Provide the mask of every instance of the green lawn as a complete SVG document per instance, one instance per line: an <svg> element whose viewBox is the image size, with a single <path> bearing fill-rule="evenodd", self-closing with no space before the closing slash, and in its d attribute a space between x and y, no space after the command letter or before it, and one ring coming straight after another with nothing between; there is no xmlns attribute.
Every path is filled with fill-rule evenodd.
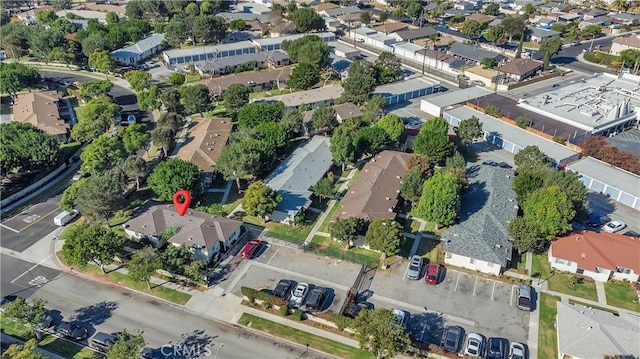
<svg viewBox="0 0 640 359"><path fill-rule="evenodd" d="M74 359L93 359L102 358L103 356L86 347L61 339L51 335L45 335L38 344L38 346L50 352L64 357ZM2 332L8 335L24 341L34 338L34 333L26 326L1 316L0 321Z"/></svg>
<svg viewBox="0 0 640 359"><path fill-rule="evenodd" d="M332 240L328 237L321 236L317 235L314 235L311 242L312 243L323 245L329 241L331 241Z"/></svg>
<svg viewBox="0 0 640 359"><path fill-rule="evenodd" d="M548 289L558 292L583 298L594 301L598 301L595 283L586 281L572 286L572 279L574 275L568 273L554 272L552 275L550 265L547 259L547 254L534 254L532 261L532 277L539 278L543 281L548 280Z"/></svg>
<svg viewBox="0 0 640 359"><path fill-rule="evenodd" d="M509 270L520 274L525 274L526 260L526 258L527 254L525 253L520 254L518 251L514 250L513 252Z"/></svg>
<svg viewBox="0 0 640 359"><path fill-rule="evenodd" d="M557 310L557 302L561 298L544 293L540 293L539 324L538 349L538 358L545 359L558 357L557 350L557 335L555 325Z"/></svg>
<svg viewBox="0 0 640 359"><path fill-rule="evenodd" d="M276 222L269 222L263 223L259 218L252 216L245 216L243 219L244 222L261 226L264 226L267 230L269 235L274 235L272 237L284 239L290 238L304 241L309 234L320 214L312 211L307 211L306 223L296 226L284 224Z"/></svg>
<svg viewBox="0 0 640 359"><path fill-rule="evenodd" d="M531 276L537 278L546 279L550 276L551 272L546 253L544 254L533 254L532 261L532 265Z"/></svg>
<svg viewBox="0 0 640 359"><path fill-rule="evenodd" d="M396 222L400 223L403 227L403 231L406 232L414 234L418 232L420 226L420 222L412 218L400 217L396 217Z"/></svg>
<svg viewBox="0 0 640 359"><path fill-rule="evenodd" d="M336 201L329 211L324 221L321 225L318 230L321 232L324 232L329 233L329 228L331 221L333 221L336 214L340 207L340 202Z"/></svg>
<svg viewBox="0 0 640 359"><path fill-rule="evenodd" d="M427 238L422 238L418 247L416 254L421 256L427 260L427 263L438 263L440 259L440 254L443 245L441 241Z"/></svg>
<svg viewBox="0 0 640 359"><path fill-rule="evenodd" d="M356 359L367 359L376 357L373 354L348 345L333 341L329 339L302 331L252 315L244 313L238 322L240 324L286 340L295 342L304 346L307 345L311 348L320 351L330 354L336 357Z"/></svg>
<svg viewBox="0 0 640 359"><path fill-rule="evenodd" d="M640 312L640 305L636 289L628 282L614 280L610 280L604 284L605 288L607 304L613 306L633 311Z"/></svg>
<svg viewBox="0 0 640 359"><path fill-rule="evenodd" d="M186 77L186 81L187 83L199 81L201 78L199 74L187 74Z"/></svg>

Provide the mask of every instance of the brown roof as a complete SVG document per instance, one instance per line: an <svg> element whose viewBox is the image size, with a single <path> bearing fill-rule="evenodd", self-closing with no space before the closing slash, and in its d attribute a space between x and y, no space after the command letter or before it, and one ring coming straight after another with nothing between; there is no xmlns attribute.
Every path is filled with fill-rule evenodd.
<svg viewBox="0 0 640 359"><path fill-rule="evenodd" d="M617 43L623 45L630 46L628 47L640 48L640 36L630 36L626 37L617 37L613 39L613 43Z"/></svg>
<svg viewBox="0 0 640 359"><path fill-rule="evenodd" d="M269 25L265 23L262 23L258 21L246 21L245 23L248 29L255 31L260 30L258 31L265 32L268 30Z"/></svg>
<svg viewBox="0 0 640 359"><path fill-rule="evenodd" d="M489 22L495 19L496 17L494 16L477 13L475 13L466 17L467 20L473 20L478 21L482 23Z"/></svg>
<svg viewBox="0 0 640 359"><path fill-rule="evenodd" d="M165 204L151 203L145 208L143 213L125 223L125 228L132 231L156 237L159 237L166 228L173 226L179 228L178 232L169 239L170 242L190 246L203 246L208 249L212 249L218 241L225 242L242 224L242 222L225 217L215 216L202 212L189 209L187 213L183 216L178 215L174 204Z"/></svg>
<svg viewBox="0 0 640 359"><path fill-rule="evenodd" d="M44 91L42 92L35 92L24 94L18 96L13 107L13 117L14 121L25 123L29 123L42 130L52 135L58 135L67 134L69 127L60 117L58 108L56 102L60 101L56 91Z"/></svg>
<svg viewBox="0 0 640 359"><path fill-rule="evenodd" d="M415 52L424 55L429 58L437 59L437 61L441 61L445 63L450 64L454 63L455 61L459 59L454 56L449 54L444 51L438 51L427 49L422 49Z"/></svg>
<svg viewBox="0 0 640 359"><path fill-rule="evenodd" d="M193 163L202 171L207 172L212 172L219 157L223 149L226 145L233 126L230 118L208 118L196 120L197 124L191 129L185 143L180 149L177 155L177 158Z"/></svg>
<svg viewBox="0 0 640 359"><path fill-rule="evenodd" d="M519 58L499 67L499 71L511 74L518 75L523 75L529 73L543 67L542 66L542 62L531 59L525 59Z"/></svg>
<svg viewBox="0 0 640 359"><path fill-rule="evenodd" d="M558 238L552 242L552 256L558 258L569 260L577 263L578 268L593 270L597 267L615 270L617 266L626 268L633 269L635 273L640 273L640 241L629 236L602 232L586 231L582 233L575 233L564 237Z"/></svg>
<svg viewBox="0 0 640 359"><path fill-rule="evenodd" d="M313 6L313 10L314 9L318 12L331 9L339 8L340 6L336 4L328 2L315 6Z"/></svg>
<svg viewBox="0 0 640 359"><path fill-rule="evenodd" d="M340 208L337 214L338 218L358 217L369 221L378 218L394 218L400 182L407 170L406 163L412 155L405 153L386 150L377 155L374 159L366 164L340 203Z"/></svg>
<svg viewBox="0 0 640 359"><path fill-rule="evenodd" d="M267 83L278 80L287 81L291 74L291 68L284 68L276 70L253 72L249 72L223 77L212 79L207 85L210 91L214 94L220 94L226 90L231 84L235 84L237 83L246 85L250 83L258 85Z"/></svg>
<svg viewBox="0 0 640 359"><path fill-rule="evenodd" d="M372 30L385 33L390 33L405 29L407 28L407 25L401 22L388 22L384 24L379 26L373 27Z"/></svg>
<svg viewBox="0 0 640 359"><path fill-rule="evenodd" d="M361 109L356 105L350 102L346 102L339 105L334 106L337 115L341 120L345 120L350 118L359 117L363 115Z"/></svg>

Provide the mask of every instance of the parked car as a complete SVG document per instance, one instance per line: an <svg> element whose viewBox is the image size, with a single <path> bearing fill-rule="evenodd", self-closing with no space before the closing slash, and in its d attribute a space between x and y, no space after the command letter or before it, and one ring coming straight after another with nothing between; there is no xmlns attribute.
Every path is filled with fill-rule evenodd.
<svg viewBox="0 0 640 359"><path fill-rule="evenodd" d="M61 321L55 329L56 333L62 336L68 337L78 341L86 339L88 334L87 329L84 328L75 323L73 323L66 321Z"/></svg>
<svg viewBox="0 0 640 359"><path fill-rule="evenodd" d="M309 285L305 283L299 283L294 290L291 295L290 301L290 305L294 307L301 307L304 303L309 291Z"/></svg>
<svg viewBox="0 0 640 359"><path fill-rule="evenodd" d="M90 341L89 345L92 348L105 353L109 350L112 345L114 345L117 340L116 336L107 333L101 332L97 332L94 336Z"/></svg>
<svg viewBox="0 0 640 359"><path fill-rule="evenodd" d="M486 338L482 335L478 333L470 333L467 338L464 354L468 356L476 357L481 357L484 353L486 342Z"/></svg>
<svg viewBox="0 0 640 359"><path fill-rule="evenodd" d="M627 231L623 233L623 235L632 237L636 238L640 238L640 233L638 233L634 231Z"/></svg>
<svg viewBox="0 0 640 359"><path fill-rule="evenodd" d="M506 359L507 349L504 342L506 340L499 338L489 338L487 348L486 355L485 359Z"/></svg>
<svg viewBox="0 0 640 359"><path fill-rule="evenodd" d="M477 80L473 80L471 83L471 84L482 87L486 86L486 85L483 81Z"/></svg>
<svg viewBox="0 0 640 359"><path fill-rule="evenodd" d="M305 310L315 312L321 311L324 302L326 298L327 292L326 288L320 287L316 287L312 290L311 290L307 299L305 306Z"/></svg>
<svg viewBox="0 0 640 359"><path fill-rule="evenodd" d="M407 278L413 280L418 280L420 277L420 273L421 275L423 261L422 257L418 255L414 255L411 260L407 268L406 273Z"/></svg>
<svg viewBox="0 0 640 359"><path fill-rule="evenodd" d="M575 40L571 42L570 45L573 46L578 46L582 43L578 40Z"/></svg>
<svg viewBox="0 0 640 359"><path fill-rule="evenodd" d="M256 252L257 252L261 245L261 241L258 239L252 239L248 241L248 242L244 247L241 252L241 257L247 259L252 259Z"/></svg>
<svg viewBox="0 0 640 359"><path fill-rule="evenodd" d="M454 353L459 353L461 344L464 338L464 329L458 326L448 326L444 332L441 342L441 347L446 351Z"/></svg>
<svg viewBox="0 0 640 359"><path fill-rule="evenodd" d="M508 169L512 168L512 166L505 162L501 162L497 164L498 167Z"/></svg>
<svg viewBox="0 0 640 359"><path fill-rule="evenodd" d="M594 213L589 216L589 217L587 221L587 225L590 227L594 228L599 227L604 224L610 221L610 218L602 214L598 213Z"/></svg>
<svg viewBox="0 0 640 359"><path fill-rule="evenodd" d="M419 129L423 126L423 122L418 120L414 120L405 124L405 128L408 129Z"/></svg>
<svg viewBox="0 0 640 359"><path fill-rule="evenodd" d="M526 359L526 351L524 345L520 343L516 342L511 342L509 352L509 359Z"/></svg>
<svg viewBox="0 0 640 359"><path fill-rule="evenodd" d="M53 324L53 318L50 314L48 310L45 310L45 313L43 319L36 325L36 329L40 330L44 330L50 328Z"/></svg>
<svg viewBox="0 0 640 359"><path fill-rule="evenodd" d="M408 323L409 318L409 314L403 310L395 309L392 311L396 318L395 320L395 324L405 327Z"/></svg>
<svg viewBox="0 0 640 359"><path fill-rule="evenodd" d="M357 38L356 41L358 43L364 43L365 40L361 38Z"/></svg>
<svg viewBox="0 0 640 359"><path fill-rule="evenodd" d="M18 299L19 297L15 295L9 295L7 296L3 296L0 302L0 313L4 311L3 307L7 304L11 303Z"/></svg>
<svg viewBox="0 0 640 359"><path fill-rule="evenodd" d="M602 229L606 232L611 233L615 233L622 230L627 227L626 223L617 220L613 220L604 225Z"/></svg>
<svg viewBox="0 0 640 359"><path fill-rule="evenodd" d="M348 305L343 314L348 317L354 319L356 318L360 311L364 310L371 309L371 307L369 303L357 302L353 301Z"/></svg>
<svg viewBox="0 0 640 359"><path fill-rule="evenodd" d="M425 281L427 284L436 285L439 283L441 272L441 266L438 264L428 264L425 277Z"/></svg>
<svg viewBox="0 0 640 359"><path fill-rule="evenodd" d="M530 286L526 285L519 285L517 288L517 302L516 304L518 309L525 311L531 311L532 307L532 291Z"/></svg>
<svg viewBox="0 0 640 359"><path fill-rule="evenodd" d="M483 165L496 166L498 165L498 163L492 160L486 160L482 162Z"/></svg>
<svg viewBox="0 0 640 359"><path fill-rule="evenodd" d="M79 181L83 176L83 172L79 170L79 171L76 172L72 178L72 181Z"/></svg>
<svg viewBox="0 0 640 359"><path fill-rule="evenodd" d="M273 292L274 296L281 298L286 300L290 294L291 289L295 283L291 280L283 279L278 282Z"/></svg>

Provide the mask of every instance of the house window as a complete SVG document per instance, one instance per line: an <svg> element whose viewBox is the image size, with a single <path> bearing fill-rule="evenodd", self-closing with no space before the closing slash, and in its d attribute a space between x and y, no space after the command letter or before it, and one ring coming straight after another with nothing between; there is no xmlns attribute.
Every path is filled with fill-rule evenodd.
<svg viewBox="0 0 640 359"><path fill-rule="evenodd" d="M603 273L604 271L602 268L598 267L596 267L595 270L596 273Z"/></svg>
<svg viewBox="0 0 640 359"><path fill-rule="evenodd" d="M555 258L555 263L557 264L566 265L570 265L571 263L571 261L566 260L559 258Z"/></svg>
<svg viewBox="0 0 640 359"><path fill-rule="evenodd" d="M475 259L474 258L470 258L470 263L473 264L475 263Z"/></svg>
<svg viewBox="0 0 640 359"><path fill-rule="evenodd" d="M616 272L619 273L627 274L631 274L632 270L627 268L621 267L616 267Z"/></svg>

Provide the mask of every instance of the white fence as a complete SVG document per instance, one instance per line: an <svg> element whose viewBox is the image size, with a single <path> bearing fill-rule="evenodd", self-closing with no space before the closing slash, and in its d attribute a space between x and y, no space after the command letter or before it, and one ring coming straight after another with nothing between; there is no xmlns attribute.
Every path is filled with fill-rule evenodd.
<svg viewBox="0 0 640 359"><path fill-rule="evenodd" d="M20 191L15 193L8 197L3 199L0 203L0 207L5 207L13 203L40 188L45 184L49 182L67 168L67 164L63 164L52 172L35 183Z"/></svg>

